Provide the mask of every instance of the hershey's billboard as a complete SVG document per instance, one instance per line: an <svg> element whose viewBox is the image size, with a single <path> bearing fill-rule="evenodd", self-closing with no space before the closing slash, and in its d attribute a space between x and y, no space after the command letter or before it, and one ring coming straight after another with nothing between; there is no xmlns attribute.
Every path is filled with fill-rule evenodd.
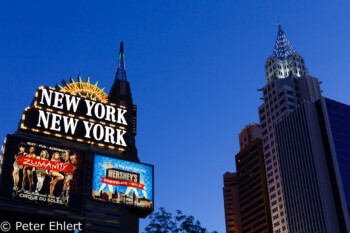
<svg viewBox="0 0 350 233"><path fill-rule="evenodd" d="M101 155L95 155L94 164L92 194L93 199L107 202L153 210L154 206L153 197L153 166L145 164L126 161Z"/></svg>

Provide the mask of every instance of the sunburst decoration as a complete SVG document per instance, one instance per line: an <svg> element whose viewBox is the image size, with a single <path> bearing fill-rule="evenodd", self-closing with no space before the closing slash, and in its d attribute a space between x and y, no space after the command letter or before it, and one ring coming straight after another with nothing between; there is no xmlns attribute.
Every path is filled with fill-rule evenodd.
<svg viewBox="0 0 350 233"><path fill-rule="evenodd" d="M62 84L66 87L62 87L58 85L57 85L60 89L66 92L88 98L92 100L99 101L103 103L107 103L108 101L107 97L109 96L103 92L105 88L99 89L97 86L98 82L95 83L95 85L90 84L90 80L88 75L87 82L82 82L80 75L79 77L78 75L78 82L75 82L71 77L70 79L70 83L63 81L62 80Z"/></svg>

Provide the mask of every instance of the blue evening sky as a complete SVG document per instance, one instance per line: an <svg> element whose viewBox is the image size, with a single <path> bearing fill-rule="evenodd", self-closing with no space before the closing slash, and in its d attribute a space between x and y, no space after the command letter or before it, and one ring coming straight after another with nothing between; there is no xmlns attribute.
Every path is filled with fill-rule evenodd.
<svg viewBox="0 0 350 233"><path fill-rule="evenodd" d="M0 102L3 110L0 116L0 139L4 139L6 134L15 132L23 111L31 102L37 87L43 85L52 86L79 74L85 79L89 74L92 82L99 81L99 86L109 90L114 78L120 41L124 41L127 75L131 85L134 101L138 108L138 133L136 141L141 161L155 165L155 209L163 206L172 213L177 209L192 215L210 230L225 231L223 200L223 173L235 170L234 155L239 151L238 134L242 127L253 121L258 121L257 107L262 103L257 89L265 85L264 63L272 53L277 33L278 16L286 34L295 48L304 58L310 74L323 81L322 88L325 96L349 104L350 71L349 67L350 39L350 1L263 1L259 0L203 1L86 1L9 1L0 3ZM142 231L148 220L141 220Z"/></svg>

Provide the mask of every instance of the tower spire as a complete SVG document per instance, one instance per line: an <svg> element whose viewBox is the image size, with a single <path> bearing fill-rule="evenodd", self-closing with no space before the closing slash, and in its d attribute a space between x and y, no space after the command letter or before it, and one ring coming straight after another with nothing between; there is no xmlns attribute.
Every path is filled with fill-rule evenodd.
<svg viewBox="0 0 350 233"><path fill-rule="evenodd" d="M278 23L278 33L273 54L274 57L282 60L287 58L291 54L296 52L290 41L289 41L284 32L280 23Z"/></svg>
<svg viewBox="0 0 350 233"><path fill-rule="evenodd" d="M125 61L123 47L123 41L121 41L120 46L119 56L118 61L118 65L115 77L115 79L119 79L123 81L127 81L125 65Z"/></svg>

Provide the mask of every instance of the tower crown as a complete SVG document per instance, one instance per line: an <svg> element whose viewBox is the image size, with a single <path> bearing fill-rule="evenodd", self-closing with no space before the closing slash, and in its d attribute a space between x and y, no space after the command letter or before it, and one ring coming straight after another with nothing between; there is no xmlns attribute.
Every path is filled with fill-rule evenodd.
<svg viewBox="0 0 350 233"><path fill-rule="evenodd" d="M304 60L301 55L297 53L291 43L286 36L280 24L278 24L278 33L273 53L273 55L268 58L265 63L265 68L266 78L267 82L277 79L282 79L291 76L295 76L300 77L304 75L308 75L308 71L305 65Z"/></svg>
<svg viewBox="0 0 350 233"><path fill-rule="evenodd" d="M275 46L273 53L273 56L278 59L287 59L288 56L296 52L290 41L288 39L283 30L280 23L279 25L278 23L278 33L276 41Z"/></svg>

